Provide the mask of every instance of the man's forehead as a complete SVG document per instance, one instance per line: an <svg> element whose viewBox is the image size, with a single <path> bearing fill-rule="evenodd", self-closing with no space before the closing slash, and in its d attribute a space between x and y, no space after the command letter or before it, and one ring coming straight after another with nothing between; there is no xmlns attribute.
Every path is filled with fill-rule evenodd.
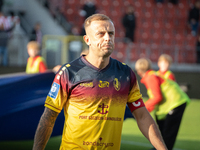
<svg viewBox="0 0 200 150"><path fill-rule="evenodd" d="M92 21L90 26L93 28L104 30L114 30L114 26L112 22L108 20L96 20L98 21L94 20L96 21Z"/></svg>

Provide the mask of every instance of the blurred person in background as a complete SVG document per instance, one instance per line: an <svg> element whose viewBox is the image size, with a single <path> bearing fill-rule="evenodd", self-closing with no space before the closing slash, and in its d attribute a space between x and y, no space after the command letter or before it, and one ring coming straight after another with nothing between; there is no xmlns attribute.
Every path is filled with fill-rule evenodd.
<svg viewBox="0 0 200 150"><path fill-rule="evenodd" d="M198 32L199 26L199 20L200 14L199 16L200 10L200 1L196 1L194 5L189 11L188 21L190 29L191 29L191 34L194 36L196 36Z"/></svg>
<svg viewBox="0 0 200 150"><path fill-rule="evenodd" d="M3 66L7 66L8 62L8 53L7 48L8 38L8 34L5 30L5 24L6 18L2 12L0 12L0 56L2 57L0 57L2 60L1 59L1 63Z"/></svg>
<svg viewBox="0 0 200 150"><path fill-rule="evenodd" d="M63 65L55 65L57 66L53 67L52 71L55 73L57 73L60 69L62 66Z"/></svg>
<svg viewBox="0 0 200 150"><path fill-rule="evenodd" d="M84 20L90 16L98 12L97 7L95 3L95 0L85 0L84 3L84 4L81 9L79 13L80 15L80 16L84 17ZM81 36L85 35L85 32L84 25L82 25L80 35L83 35Z"/></svg>
<svg viewBox="0 0 200 150"><path fill-rule="evenodd" d="M164 3L164 0L155 0L156 3Z"/></svg>
<svg viewBox="0 0 200 150"><path fill-rule="evenodd" d="M157 62L159 69L156 73L158 73L156 74L166 79L168 79L176 82L175 76L173 72L170 70L169 70L172 63L172 57L170 55L166 54L162 54L162 56L161 54L158 60L158 64ZM184 85L179 85L181 89L185 92L187 92L189 88L189 84L182 84Z"/></svg>
<svg viewBox="0 0 200 150"><path fill-rule="evenodd" d="M125 38L131 41L132 42L136 41L135 40L134 36L136 27L136 18L134 12L134 8L132 6L128 6L126 9L126 11L122 19L122 23L125 29Z"/></svg>
<svg viewBox="0 0 200 150"><path fill-rule="evenodd" d="M1 12L4 4L4 0L0 0L0 12Z"/></svg>
<svg viewBox="0 0 200 150"><path fill-rule="evenodd" d="M62 66L63 65L57 65L51 70L55 73L57 73ZM81 57L83 55L87 55L89 53L89 49L88 48L84 48L86 49L83 49L80 55Z"/></svg>
<svg viewBox="0 0 200 150"><path fill-rule="evenodd" d="M173 75L172 71L169 70L172 63L172 57L170 55L166 54L162 54L158 59L158 64L157 62L159 69L157 72L158 75L164 77L166 79L172 79L170 80L176 81L174 74Z"/></svg>
<svg viewBox="0 0 200 150"><path fill-rule="evenodd" d="M179 0L169 0L169 2L175 5L179 3Z"/></svg>
<svg viewBox="0 0 200 150"><path fill-rule="evenodd" d="M84 17L84 20L90 16L96 13L97 11L97 7L95 3L95 0L85 0L85 2L80 12L80 15Z"/></svg>
<svg viewBox="0 0 200 150"><path fill-rule="evenodd" d="M196 48L196 57L197 61L196 61L199 65L200 63L200 34L197 39Z"/></svg>
<svg viewBox="0 0 200 150"><path fill-rule="evenodd" d="M27 50L29 57L27 61L26 72L27 74L38 73L42 73L48 70L47 69L46 63L44 59L44 58L39 55L40 50L40 46L38 42L34 41L30 41L27 45Z"/></svg>
<svg viewBox="0 0 200 150"><path fill-rule="evenodd" d="M30 41L37 41L40 45L41 47L42 41L42 35L43 37L41 29L41 24L42 23L38 22L35 24L30 36Z"/></svg>
<svg viewBox="0 0 200 150"><path fill-rule="evenodd" d="M183 114L185 110L186 105L190 102L190 100L186 93L182 91L178 84L174 81L163 78L162 77L157 75L155 71L152 70L151 66L151 62L150 60L145 58L140 58L142 59L137 60L135 66L137 73L141 78L140 82L145 85L149 98L145 103L146 108L150 112L155 111L155 117L163 138L168 150L172 150L176 139L181 122Z"/></svg>
<svg viewBox="0 0 200 150"><path fill-rule="evenodd" d="M16 23L16 19L15 21L11 16L5 16L1 11L0 13L0 58L2 55L2 64L3 66L7 66L8 64L8 54L7 45L10 38L11 31L14 29Z"/></svg>

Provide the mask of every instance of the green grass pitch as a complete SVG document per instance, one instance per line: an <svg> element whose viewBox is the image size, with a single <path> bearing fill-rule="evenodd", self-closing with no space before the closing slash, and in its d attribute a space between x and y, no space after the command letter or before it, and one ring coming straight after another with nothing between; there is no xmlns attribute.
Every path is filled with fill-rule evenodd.
<svg viewBox="0 0 200 150"><path fill-rule="evenodd" d="M200 150L200 100L195 100L193 99L186 109L180 128L176 142L174 148L174 150ZM148 150L152 148L152 147L148 140L143 136L139 130L135 121L136 120L130 119L128 119L124 121L124 122L122 134L121 146L121 150ZM8 141L0 142L0 149L3 150L31 150L32 148L33 142L32 140L30 141ZM52 137L49 141L47 145L46 150L58 150L59 148L60 143L61 139L61 135L57 137Z"/></svg>

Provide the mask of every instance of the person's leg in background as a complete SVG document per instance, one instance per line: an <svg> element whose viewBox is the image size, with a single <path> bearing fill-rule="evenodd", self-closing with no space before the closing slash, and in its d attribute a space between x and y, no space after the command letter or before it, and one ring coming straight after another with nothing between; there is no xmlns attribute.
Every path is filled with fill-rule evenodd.
<svg viewBox="0 0 200 150"><path fill-rule="evenodd" d="M175 142L176 140L176 139L181 122L182 118L186 105L186 103L183 104L176 108L170 111L166 117L165 120L157 120L158 125L161 131L162 137L163 135L163 140L164 140L166 145L168 149L168 150L172 150Z"/></svg>

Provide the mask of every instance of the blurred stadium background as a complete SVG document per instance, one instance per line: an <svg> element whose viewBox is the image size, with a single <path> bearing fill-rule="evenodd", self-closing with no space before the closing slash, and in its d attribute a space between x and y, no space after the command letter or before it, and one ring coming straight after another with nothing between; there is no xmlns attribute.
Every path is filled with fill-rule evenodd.
<svg viewBox="0 0 200 150"><path fill-rule="evenodd" d="M174 73L178 82L187 92L191 98L200 98L198 85L200 85L200 65L196 63L196 48L197 36L192 35L187 23L189 10L194 4L195 0L179 0L178 4L174 5L166 0L162 3L157 3L153 0L96 0L96 4L99 13L107 14L114 22L116 29L116 41L115 50L112 57L126 63L134 69L134 65L136 60L141 57L147 57L152 60L154 69L158 70L157 63L158 56L164 53L168 54L173 57L173 62L171 69ZM28 56L26 48L30 35L35 23L40 22L43 35L42 48L41 54L46 60L48 67L51 68L56 65L66 63L79 56L82 50L86 48L81 36L79 36L85 18L80 15L80 11L84 3L84 0L4 0L4 5L2 10L5 15L13 14L19 17L20 22L17 24L12 32L7 46L9 57L8 67L4 67L0 66L0 74L1 74L25 71L25 68ZM124 42L124 29L121 21L127 5L131 5L135 8L136 22L135 42ZM146 91L142 84L140 85L142 91ZM76 35L71 31L76 27Z"/></svg>
<svg viewBox="0 0 200 150"><path fill-rule="evenodd" d="M141 57L147 57L151 59L153 63L153 68L157 70L157 60L160 54L167 53L174 59L171 69L174 73L179 84L193 100L184 117L178 138L175 146L177 150L199 150L199 112L200 96L199 92L200 78L200 65L196 63L196 48L197 36L192 36L187 24L188 12L196 0L179 0L178 4L174 5L167 0L162 4L155 3L155 0L96 0L96 4L99 12L108 15L114 21L116 29L116 47L112 57L126 63L134 69L134 65L136 60ZM26 46L29 41L30 35L35 23L40 22L43 35L42 48L41 54L46 60L49 70L56 65L66 63L79 56L82 50L86 48L81 36L72 34L72 28L76 26L77 34L81 32L84 19L79 13L85 0L4 0L3 13L8 17L11 13L19 17L20 21L13 30L7 46L9 59L7 67L0 66L0 76L10 73L24 72L28 56ZM126 120L124 124L122 138L122 149L132 149L132 145L139 146L135 148L142 150L151 148L149 142L143 137L138 129L134 120ZM136 22L135 43L124 42L124 30L121 21L127 5L133 5L137 21ZM0 142L0 149L5 149L9 150L19 149L24 150L32 148L32 140L30 141L4 142ZM51 141L47 144L47 149L58 149L62 136L51 138ZM144 97L147 97L145 87L139 83ZM129 129L133 124L133 129Z"/></svg>

